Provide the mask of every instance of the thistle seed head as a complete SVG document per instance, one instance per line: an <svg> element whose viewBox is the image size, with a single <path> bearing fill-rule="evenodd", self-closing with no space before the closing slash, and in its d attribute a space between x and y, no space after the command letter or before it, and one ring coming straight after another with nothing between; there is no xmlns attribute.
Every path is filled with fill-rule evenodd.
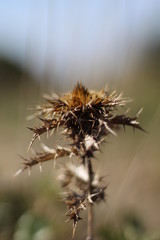
<svg viewBox="0 0 160 240"><path fill-rule="evenodd" d="M24 162L24 167L17 171L16 175L20 174L23 170L28 169L30 173L31 167L39 163L40 167L40 171L42 171L42 163L51 160L55 160L60 157L69 156L69 157L76 156L80 159L81 166L77 167L71 165L66 166L59 178L62 184L62 187L66 189L67 193L65 200L68 210L66 214L69 218L68 220L73 220L73 235L74 235L77 223L81 218L79 214L81 210L85 209L88 203L93 204L105 199L105 193L106 186L103 186L102 182L102 178L98 177L92 170L90 159L93 158L95 152L100 150L100 144L104 141L105 137L111 134L116 136L117 126L130 126L135 129L139 129L144 131L138 122L138 118L141 111L134 117L128 117L126 112L122 114L117 114L117 110L128 103L130 99L122 97L122 94L119 95L115 92L109 94L106 90L96 91L90 91L80 83L77 83L73 90L69 93L58 96L59 95L45 96L45 104L36 107L37 111L34 116L40 120L41 124L39 127L29 128L33 133L33 136L29 145L29 149L35 140L45 133L52 135L55 129L58 131L61 127L61 133L72 141L68 147L60 146L54 148L50 148L42 144L43 151L39 152L35 152L31 158L27 159L23 158ZM89 173L87 170L87 164L90 163L90 167L88 164ZM32 119L33 115L29 118Z"/></svg>

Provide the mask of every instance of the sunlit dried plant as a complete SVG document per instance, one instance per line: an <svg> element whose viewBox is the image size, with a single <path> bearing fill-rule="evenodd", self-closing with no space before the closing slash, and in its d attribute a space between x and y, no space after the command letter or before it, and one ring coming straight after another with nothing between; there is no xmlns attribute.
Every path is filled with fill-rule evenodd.
<svg viewBox="0 0 160 240"><path fill-rule="evenodd" d="M42 123L41 127L32 128L28 128L33 132L33 136L29 146L29 149L34 141L46 132L47 136L52 135L55 129L61 129L63 134L72 141L67 148L62 146L52 149L43 144L43 152L36 152L34 156L29 159L24 159L24 167L18 171L16 175L28 168L30 172L31 167L37 164L40 164L40 170L42 170L42 163L51 160L55 160L61 157L67 156L71 157L76 155L79 159L79 166L77 167L72 164L66 165L59 177L62 187L66 189L65 204L67 205L68 209L66 216L68 216L68 220L73 220L73 237L76 229L77 222L81 219L80 214L81 210L88 209L88 215L87 240L93 240L93 204L105 199L105 194L104 192L106 188L102 181L102 177L97 176L92 167L92 158L94 158L94 152L100 150L100 145L109 134L116 135L117 126L130 126L138 129L143 130L137 120L140 112L134 117L129 117L125 114L116 114L119 107L124 106L131 100L127 98L123 98L115 92L108 94L108 92L104 90L98 92L94 91L90 91L84 87L81 83L77 83L77 84L71 93L67 93L60 96L55 95L45 97L46 103L43 105L37 107L37 111L35 115Z"/></svg>

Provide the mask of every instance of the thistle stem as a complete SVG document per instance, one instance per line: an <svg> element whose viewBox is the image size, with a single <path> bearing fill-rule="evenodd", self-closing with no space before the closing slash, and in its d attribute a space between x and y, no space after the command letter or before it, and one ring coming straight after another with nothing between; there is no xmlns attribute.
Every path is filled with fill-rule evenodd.
<svg viewBox="0 0 160 240"><path fill-rule="evenodd" d="M93 202L92 204L90 197L91 199L92 189L92 185L93 175L92 164L90 159L87 159L88 174L89 178L88 185L88 196L89 200L88 205L88 215L87 230L87 236L86 240L93 240Z"/></svg>
<svg viewBox="0 0 160 240"><path fill-rule="evenodd" d="M88 221L87 232L87 236L86 240L93 240L93 205L94 204L90 203L88 205Z"/></svg>

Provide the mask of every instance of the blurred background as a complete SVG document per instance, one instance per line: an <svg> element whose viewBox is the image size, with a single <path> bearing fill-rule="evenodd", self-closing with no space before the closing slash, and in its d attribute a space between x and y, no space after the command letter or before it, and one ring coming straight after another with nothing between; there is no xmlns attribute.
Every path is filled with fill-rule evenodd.
<svg viewBox="0 0 160 240"><path fill-rule="evenodd" d="M110 91L124 92L124 96L134 98L133 102L127 106L132 108L129 114L133 117L143 106L143 111L140 118L141 124L148 134L141 132L126 128L125 132L122 130L117 137L110 137L102 147L102 153L98 153L94 162L94 166L100 175L105 175L105 181L108 186L105 202L95 207L95 239L101 240L105 239L112 240L160 240L160 234L160 98L160 0L137 0L133 1L121 0L95 0L91 1L57 0L13 0L0 1L0 147L1 151L0 160L0 240L36 240L71 239L72 229L72 223L65 223L66 217L64 216L66 209L60 198L60 187L56 178L59 167L58 162L55 170L52 162L45 163L41 174L38 167L33 168L30 178L26 172L14 179L13 175L21 166L22 161L19 154L27 158L27 150L32 134L26 127L40 124L36 120L29 122L25 120L32 112L27 109L43 102L42 93L48 93L55 92L60 93L71 90L77 81L82 81L88 88L99 90L107 84ZM76 231L76 239L85 239L86 219L86 214L84 213ZM53 136L48 142L51 146L56 146L56 140ZM70 161L63 158L60 163ZM45 136L43 140L47 143Z"/></svg>

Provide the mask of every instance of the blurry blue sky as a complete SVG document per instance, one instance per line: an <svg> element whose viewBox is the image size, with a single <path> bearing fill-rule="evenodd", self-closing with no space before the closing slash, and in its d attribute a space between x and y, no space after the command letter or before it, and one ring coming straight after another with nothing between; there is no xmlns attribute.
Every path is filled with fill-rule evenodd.
<svg viewBox="0 0 160 240"><path fill-rule="evenodd" d="M100 72L100 67L111 69L119 66L122 67L132 55L142 49L146 42L151 40L159 34L160 21L159 17L160 13L160 0L93 0L16 0L0 0L0 56L7 56L19 62L23 65L27 65L34 72L42 74L47 65L50 69L54 68L59 72L65 72L69 69L85 70L97 67Z"/></svg>

